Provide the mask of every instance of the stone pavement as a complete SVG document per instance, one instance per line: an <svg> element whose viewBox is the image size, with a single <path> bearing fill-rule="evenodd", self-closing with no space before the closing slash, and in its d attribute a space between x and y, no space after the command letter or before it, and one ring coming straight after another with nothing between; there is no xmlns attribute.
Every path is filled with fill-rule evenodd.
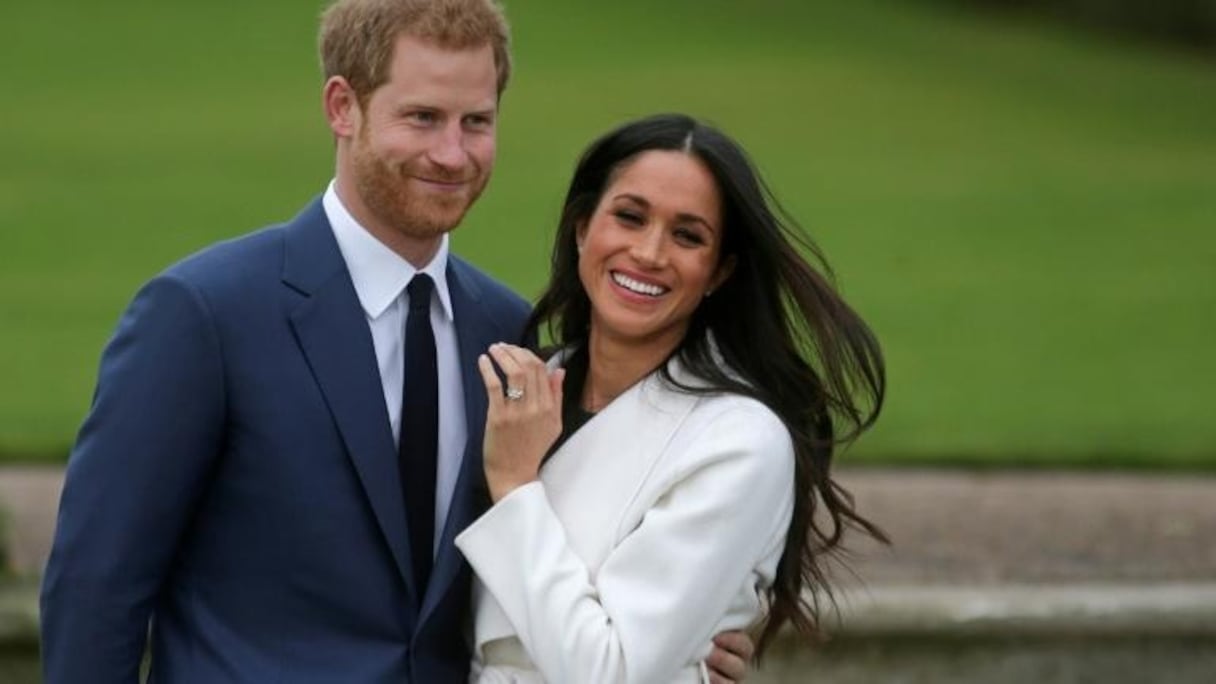
<svg viewBox="0 0 1216 684"><path fill-rule="evenodd" d="M886 548L854 535L852 570L866 585L966 585L1090 583L1216 583L1216 475L1079 472L964 472L941 470L853 469L840 472L839 479L855 496L857 509L884 528L894 541ZM0 509L7 518L7 536L13 570L23 575L36 575L46 561L63 474L57 467L0 467ZM839 573L847 583L849 573Z"/></svg>
<svg viewBox="0 0 1216 684"><path fill-rule="evenodd" d="M960 628L1082 630L1150 623L1169 632L1216 634L1216 476L1184 473L1035 472L856 469L840 471L839 481L855 495L857 509L887 531L894 543L886 547L854 535L848 567L835 569L845 632L876 633L925 630L947 633ZM12 570L32 581L46 562L63 472L53 467L1 467L0 472L0 510L5 512Z"/></svg>
<svg viewBox="0 0 1216 684"><path fill-rule="evenodd" d="M6 545L12 571L24 577L39 575L48 555L63 478L62 469L53 467L21 466L0 467L0 516L3 520L2 528L7 536Z"/></svg>
<svg viewBox="0 0 1216 684"><path fill-rule="evenodd" d="M837 639L823 652L806 651L787 639L776 646L770 665L748 680L761 684L807 681L811 671L820 682L1078 682L1169 681L1173 684L1216 681L1216 475L1085 472L959 471L925 469L849 469L839 473L840 482L854 494L858 510L885 529L895 543L887 548L854 534L848 566L835 568L840 621L827 622ZM0 467L0 508L6 516L11 569L25 579L0 592L0 645L36 644L36 577L47 556L62 479L61 469L33 467Z"/></svg>
<svg viewBox="0 0 1216 684"><path fill-rule="evenodd" d="M961 586L1108 583L1113 584L1216 583L1216 475L1083 472L968 472L916 469L845 469L838 478L855 496L857 509L886 530L894 542L887 548L854 534L848 571L836 572L842 584L941 586ZM63 475L59 468L24 466L0 468L0 509L6 517L11 569L24 576L37 576L47 557Z"/></svg>
<svg viewBox="0 0 1216 684"><path fill-rule="evenodd" d="M963 472L939 470L852 470L841 473L839 480L855 494L857 509L888 531L894 543L888 548L863 543L857 545L856 573L868 584L961 585L1093 583L1145 583L1216 582L1216 475L1082 472Z"/></svg>

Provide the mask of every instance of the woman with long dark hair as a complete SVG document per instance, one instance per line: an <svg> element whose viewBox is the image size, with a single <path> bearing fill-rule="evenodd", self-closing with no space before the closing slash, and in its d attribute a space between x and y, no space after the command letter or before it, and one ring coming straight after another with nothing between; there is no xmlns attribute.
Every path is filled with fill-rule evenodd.
<svg viewBox="0 0 1216 684"><path fill-rule="evenodd" d="M530 320L530 333L551 338L548 363L519 346L494 345L480 363L489 398L483 465L494 506L456 540L477 574L476 669L482 681L629 682L700 681L713 633L763 624L757 640L760 653L787 622L809 638L817 634L828 585L823 563L851 526L884 540L883 533L854 510L851 497L830 477L833 451L874 423L882 404L886 380L879 346L869 328L836 292L821 254L778 207L740 146L717 130L684 115L660 115L627 124L593 143L576 166L552 252L552 277Z"/></svg>

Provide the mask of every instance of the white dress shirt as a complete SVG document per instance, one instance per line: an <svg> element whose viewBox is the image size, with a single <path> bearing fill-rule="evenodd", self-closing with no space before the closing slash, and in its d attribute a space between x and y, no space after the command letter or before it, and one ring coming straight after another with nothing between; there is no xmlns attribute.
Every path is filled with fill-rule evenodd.
<svg viewBox="0 0 1216 684"><path fill-rule="evenodd" d="M467 437L462 380L452 305L446 275L449 236L443 235L439 250L424 268L418 269L378 240L355 220L342 203L332 181L323 196L323 206L370 327L384 395L384 402L395 443L399 440L403 385L405 324L410 302L406 287L418 270L430 275L435 285L429 312L435 339L438 372L439 424L436 478L434 554L437 550L459 472Z"/></svg>

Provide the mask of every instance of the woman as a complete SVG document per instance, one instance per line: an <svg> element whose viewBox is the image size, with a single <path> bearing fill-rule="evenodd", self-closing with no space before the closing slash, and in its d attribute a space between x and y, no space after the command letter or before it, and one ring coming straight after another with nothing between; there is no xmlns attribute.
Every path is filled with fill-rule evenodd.
<svg viewBox="0 0 1216 684"><path fill-rule="evenodd" d="M750 627L767 611L757 650L761 651L787 621L808 637L817 633L819 596L826 590L822 555L838 546L845 526L856 525L882 540L882 533L853 510L850 498L829 476L833 447L874 423L882 403L885 381L880 350L870 330L799 251L819 254L780 214L741 148L720 132L685 116L662 115L627 124L591 145L575 171L556 238L552 278L530 321L531 334L545 327L559 350L546 364L523 348L495 344L479 363L490 401L485 440L485 472L494 506L456 540L478 575L475 676L486 682L680 682L704 680L712 633Z"/></svg>

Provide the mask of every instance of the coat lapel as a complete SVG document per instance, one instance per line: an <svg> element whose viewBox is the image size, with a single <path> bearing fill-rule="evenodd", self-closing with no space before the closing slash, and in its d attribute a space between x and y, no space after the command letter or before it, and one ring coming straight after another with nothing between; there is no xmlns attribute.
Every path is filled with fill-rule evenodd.
<svg viewBox="0 0 1216 684"><path fill-rule="evenodd" d="M313 203L288 227L283 282L305 296L290 314L292 328L328 405L369 502L401 576L417 606L421 602L414 589L396 453L386 411L375 353L368 325L347 270L319 201Z"/></svg>

